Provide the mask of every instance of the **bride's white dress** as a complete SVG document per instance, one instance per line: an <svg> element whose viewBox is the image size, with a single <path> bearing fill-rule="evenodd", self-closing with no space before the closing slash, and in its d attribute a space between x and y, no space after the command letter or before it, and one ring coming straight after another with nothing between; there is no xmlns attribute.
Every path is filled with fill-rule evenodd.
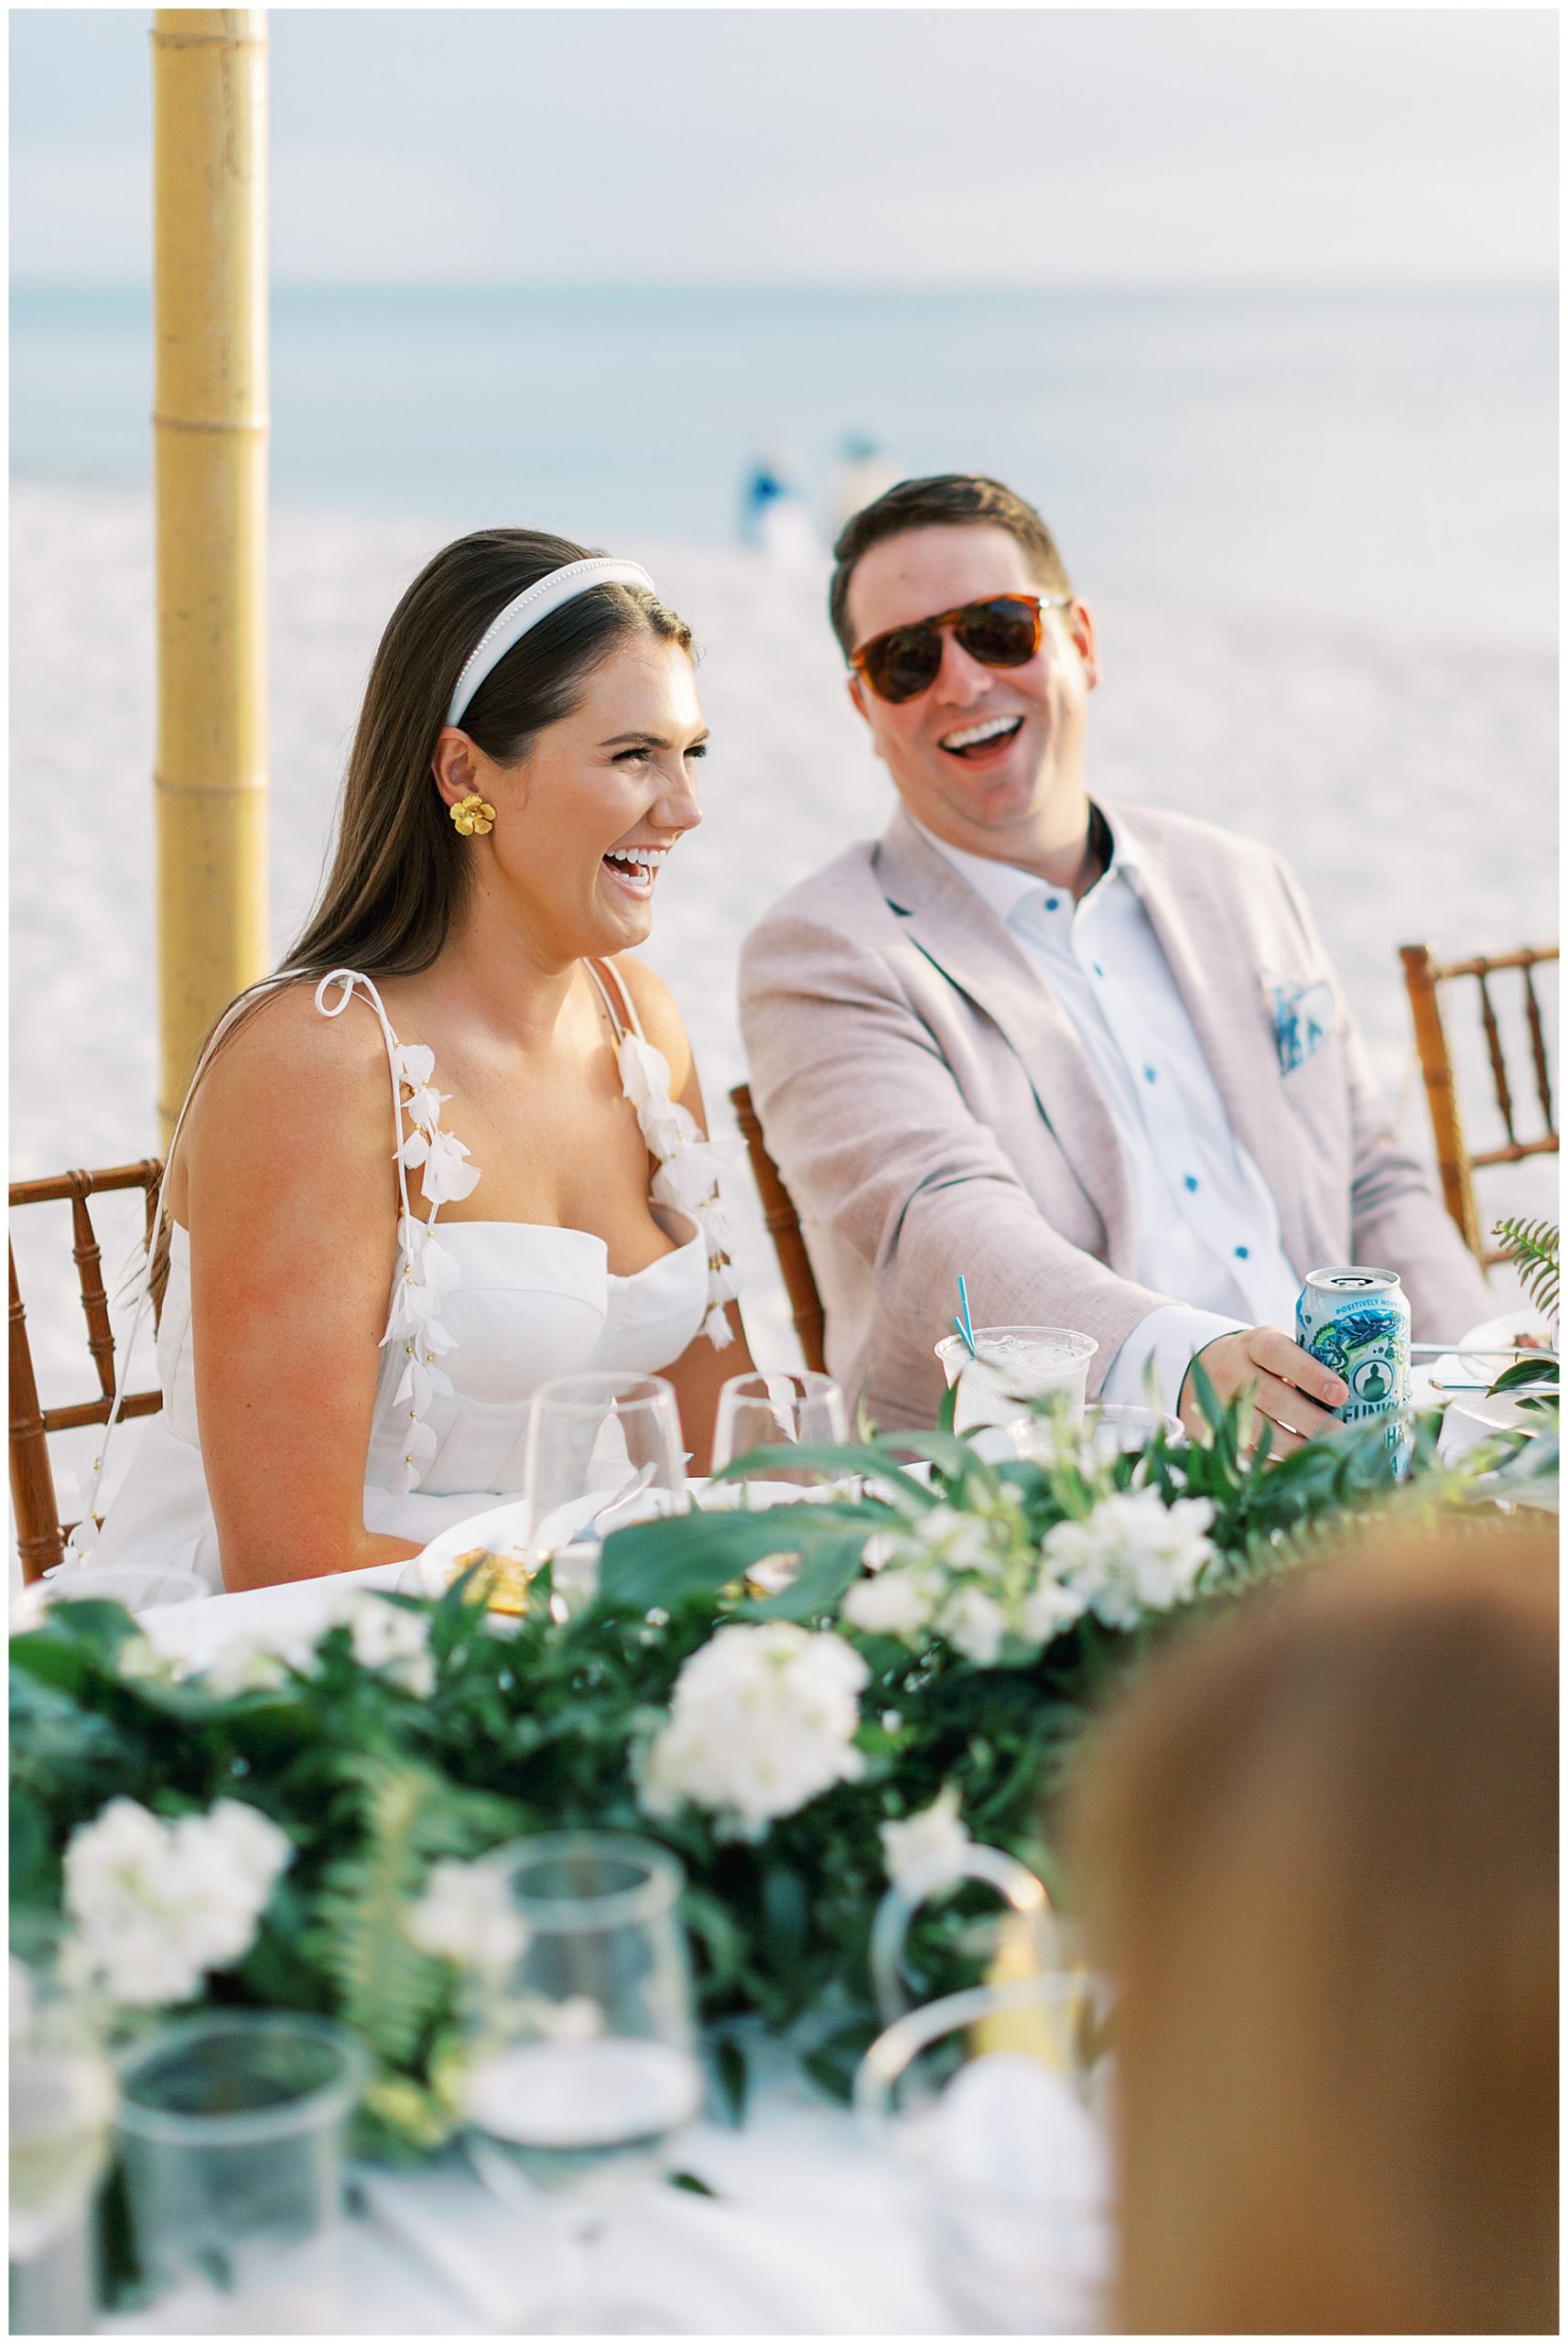
<svg viewBox="0 0 1568 2344"><path fill-rule="evenodd" d="M587 963L616 1027L622 1082L656 1165L650 1207L676 1249L629 1276L610 1272L605 1242L583 1230L510 1221L440 1221L440 1206L470 1195L481 1177L461 1141L443 1128L432 1052L397 1042L374 984L358 971L336 971L317 987L317 1008L335 1017L359 991L377 1014L387 1047L400 1186L398 1254L379 1371L364 1486L365 1528L424 1543L456 1522L518 1493L528 1398L547 1378L579 1370L655 1373L675 1362L701 1330L719 1347L730 1339L722 1304L734 1291L717 1186L715 1149L669 1092L669 1066L642 1033L633 1006L613 978ZM156 1349L164 1410L151 1420L96 1539L78 1535L94 1565L134 1561L179 1565L221 1588L216 1531L201 1458L196 1399L189 1232L171 1220L168 1269ZM413 1212L407 1178L416 1172L429 1219Z"/></svg>

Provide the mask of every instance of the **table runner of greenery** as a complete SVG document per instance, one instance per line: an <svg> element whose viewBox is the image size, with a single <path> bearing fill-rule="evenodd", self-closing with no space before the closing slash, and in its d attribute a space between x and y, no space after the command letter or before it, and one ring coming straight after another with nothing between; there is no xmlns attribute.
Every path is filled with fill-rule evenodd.
<svg viewBox="0 0 1568 2344"><path fill-rule="evenodd" d="M856 1476L863 1493L771 1510L694 1514L625 1529L605 1543L593 1601L563 1618L544 1574L526 1616L508 1627L454 1588L437 1602L359 1592L308 1643L226 1651L202 1673L178 1674L117 1604L57 1603L12 1641L12 1904L61 1921L74 1965L126 2028L207 2002L336 2013L362 2032L377 2062L359 2143L373 2153L419 2156L447 2140L458 2119L463 1976L505 1950L482 1853L521 1834L574 1823L653 1834L683 1859L700 2002L727 2090L741 2100L745 2077L727 2024L748 2014L795 2034L811 2074L841 2093L875 2027L867 1963L870 1924L892 1872L958 1835L1008 1849L1059 1886L1050 1842L1050 1796L1086 1715L1153 1643L1328 1551L1350 1515L1470 1504L1555 1467L1555 1436L1507 1444L1454 1471L1436 1458L1437 1416L1417 1418L1403 1481L1380 1428L1314 1441L1277 1463L1243 1451L1240 1412L1206 1394L1210 1438L1102 1459L1062 1431L1048 1462L988 1464L948 1430L812 1453L824 1473ZM962 1895L926 1911L912 1944L919 1984L934 1994L974 1977L974 1926ZM762 1599L745 1579L749 1566L784 1551L801 1558L791 1584ZM931 1460L929 1486L901 1470L894 1450Z"/></svg>

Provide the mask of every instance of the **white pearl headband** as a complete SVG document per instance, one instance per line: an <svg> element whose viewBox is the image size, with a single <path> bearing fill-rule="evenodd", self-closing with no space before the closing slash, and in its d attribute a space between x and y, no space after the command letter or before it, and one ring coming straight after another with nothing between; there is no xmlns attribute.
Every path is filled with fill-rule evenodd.
<svg viewBox="0 0 1568 2344"><path fill-rule="evenodd" d="M598 585L615 582L636 585L656 593L653 580L638 564L610 557L594 557L573 562L546 575L506 604L487 628L460 674L445 719L447 725L457 725L485 678L523 635L562 604Z"/></svg>

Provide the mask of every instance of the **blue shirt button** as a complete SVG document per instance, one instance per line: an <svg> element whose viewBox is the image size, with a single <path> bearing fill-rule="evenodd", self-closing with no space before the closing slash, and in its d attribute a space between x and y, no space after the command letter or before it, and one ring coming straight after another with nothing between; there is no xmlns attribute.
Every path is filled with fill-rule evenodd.
<svg viewBox="0 0 1568 2344"><path fill-rule="evenodd" d="M1234 1249L1234 1253L1237 1258L1244 1260L1249 1258L1249 1248L1244 1244L1238 1244Z"/></svg>
<svg viewBox="0 0 1568 2344"><path fill-rule="evenodd" d="M1094 972L1097 977L1103 977L1103 968L1098 964L1094 964Z"/></svg>
<svg viewBox="0 0 1568 2344"><path fill-rule="evenodd" d="M1195 1192L1199 1186L1199 1181L1195 1176L1189 1174L1184 1177L1184 1185L1189 1192Z"/></svg>
<svg viewBox="0 0 1568 2344"><path fill-rule="evenodd" d="M1050 895L1045 902L1045 910L1054 912L1058 906L1059 898Z"/></svg>
<svg viewBox="0 0 1568 2344"><path fill-rule="evenodd" d="M1146 1065L1143 1069L1144 1078L1147 1082L1153 1083L1157 1079L1156 1070L1153 1067Z"/></svg>

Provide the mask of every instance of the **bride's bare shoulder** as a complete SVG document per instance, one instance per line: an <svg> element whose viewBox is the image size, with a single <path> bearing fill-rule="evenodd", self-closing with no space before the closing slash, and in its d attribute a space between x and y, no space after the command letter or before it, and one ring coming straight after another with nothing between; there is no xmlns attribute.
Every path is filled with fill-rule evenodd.
<svg viewBox="0 0 1568 2344"><path fill-rule="evenodd" d="M275 1129L308 1130L317 1140L356 1132L378 1116L377 1137L384 1147L384 1126L391 1112L386 1045L373 1005L357 994L338 1015L326 1015L316 1006L314 983L303 979L285 984L244 1007L214 1051L191 1101L189 1124L192 1134L235 1127L253 1134L264 1123Z"/></svg>

